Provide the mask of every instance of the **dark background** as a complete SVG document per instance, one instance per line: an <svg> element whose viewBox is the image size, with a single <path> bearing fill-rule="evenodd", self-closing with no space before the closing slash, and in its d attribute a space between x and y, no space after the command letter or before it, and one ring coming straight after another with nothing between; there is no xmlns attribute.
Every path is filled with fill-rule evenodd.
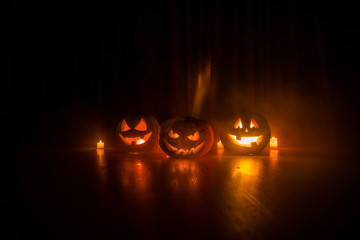
<svg viewBox="0 0 360 240"><path fill-rule="evenodd" d="M346 2L304 1L168 1L94 2L12 1L6 10L6 26L2 34L6 41L4 47L5 69L1 92L1 117L4 121L5 143L16 146L54 146L93 147L101 137L110 147L114 145L115 129L120 117L123 113L140 111L153 113L160 123L171 116L182 115L191 115L209 120L216 129L218 120L225 114L234 110L258 111L268 118L274 135L279 137L282 146L299 146L350 149L356 146L356 132L360 131L357 121L359 107L358 82L359 42L357 12L356 7ZM200 108L195 109L196 94L200 94ZM196 90L201 76L202 81L200 87L203 91Z"/></svg>
<svg viewBox="0 0 360 240"><path fill-rule="evenodd" d="M359 44L358 9L353 2L309 1L186 1L98 1L12 1L3 10L5 18L2 36L4 40L2 56L5 63L0 90L3 150L1 168L2 186L1 209L2 233L7 236L44 236L74 238L73 232L91 237L145 236L149 230L156 238L163 231L168 235L219 239L238 230L247 231L253 223L269 217L260 210L263 205L275 213L279 221L264 230L275 235L282 233L285 239L338 234L343 236L357 231L359 167L358 161L359 105ZM279 137L280 149L275 158L266 150L259 156L243 157L215 155L193 160L167 161L166 157L127 157L108 148L103 156L95 152L95 144L101 138L109 148L115 146L115 129L121 115L128 112L150 112L161 122L174 115L189 115L209 120L217 131L219 119L233 110L259 111L269 120L273 136ZM175 179L184 187L177 192L171 181ZM199 179L199 188L191 189L192 178ZM128 188L119 182L126 177L130 178ZM320 149L322 154L312 154L311 149ZM246 168L259 175L246 175ZM268 235L254 228L252 233ZM142 183L148 183L149 188L140 188ZM337 149L341 154L327 154Z"/></svg>

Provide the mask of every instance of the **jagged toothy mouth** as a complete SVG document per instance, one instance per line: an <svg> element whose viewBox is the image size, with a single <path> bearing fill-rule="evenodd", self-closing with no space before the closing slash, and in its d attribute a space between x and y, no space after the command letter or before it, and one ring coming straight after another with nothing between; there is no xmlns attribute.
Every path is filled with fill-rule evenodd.
<svg viewBox="0 0 360 240"><path fill-rule="evenodd" d="M128 145L140 145L145 143L150 137L152 133L153 132L150 132L141 137L124 137L120 132L119 135L122 141Z"/></svg>
<svg viewBox="0 0 360 240"><path fill-rule="evenodd" d="M205 141L204 141L196 147L188 150L182 149L181 148L179 149L173 146L165 140L164 140L166 147L177 155L180 156L184 156L184 157L192 155L197 153L201 150L205 143Z"/></svg>
<svg viewBox="0 0 360 240"><path fill-rule="evenodd" d="M237 139L236 135L227 134L232 143L239 145L243 147L253 147L255 145L259 145L259 144L262 140L263 139L263 135L257 136L241 137L241 140Z"/></svg>

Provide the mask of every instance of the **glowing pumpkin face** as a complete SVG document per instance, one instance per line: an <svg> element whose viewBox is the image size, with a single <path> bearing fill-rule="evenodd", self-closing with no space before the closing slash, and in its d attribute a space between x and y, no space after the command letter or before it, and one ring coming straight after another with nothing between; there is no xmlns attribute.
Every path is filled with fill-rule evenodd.
<svg viewBox="0 0 360 240"><path fill-rule="evenodd" d="M246 113L238 113L228 117L223 121L221 135L220 133L220 138L225 149L232 153L237 154L243 155L250 154L256 154L263 150L268 143L270 139L270 128L268 122L261 114L248 112Z"/></svg>
<svg viewBox="0 0 360 240"><path fill-rule="evenodd" d="M186 157L187 158L196 157L204 155L208 153L212 146L214 139L213 131L210 125L205 121L200 120L192 118L183 118L177 117L166 121L161 125L159 142L161 148L165 153L171 157L176 158Z"/></svg>
<svg viewBox="0 0 360 240"><path fill-rule="evenodd" d="M138 115L134 116L130 115L121 119L118 125L116 133L117 138L119 145L121 149L127 152L139 152L137 153L146 152L151 152L155 150L158 146L158 137L159 125L156 119L151 115Z"/></svg>

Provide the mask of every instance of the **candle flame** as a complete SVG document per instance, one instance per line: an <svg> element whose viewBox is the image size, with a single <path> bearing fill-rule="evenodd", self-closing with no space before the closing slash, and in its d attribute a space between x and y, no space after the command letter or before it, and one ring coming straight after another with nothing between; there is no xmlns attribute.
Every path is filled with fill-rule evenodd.
<svg viewBox="0 0 360 240"><path fill-rule="evenodd" d="M139 138L136 140L136 144L140 145L138 144L142 144L146 141L143 139Z"/></svg>
<svg viewBox="0 0 360 240"><path fill-rule="evenodd" d="M101 143L103 141L100 140L99 142Z"/></svg>

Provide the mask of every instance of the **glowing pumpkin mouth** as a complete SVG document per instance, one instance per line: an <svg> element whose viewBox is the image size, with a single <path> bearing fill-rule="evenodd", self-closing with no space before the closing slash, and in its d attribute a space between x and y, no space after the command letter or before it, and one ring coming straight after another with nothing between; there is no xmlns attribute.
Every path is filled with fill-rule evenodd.
<svg viewBox="0 0 360 240"><path fill-rule="evenodd" d="M205 143L205 141L204 141L196 147L188 150L182 149L181 148L179 149L173 146L165 140L164 141L165 143L167 148L170 150L171 150L177 155L186 157L187 156L195 154L199 152L204 145Z"/></svg>
<svg viewBox="0 0 360 240"><path fill-rule="evenodd" d="M141 137L123 137L122 134L119 134L120 137L122 141L128 145L140 145L145 143L150 137L152 133L153 132L150 132Z"/></svg>
<svg viewBox="0 0 360 240"><path fill-rule="evenodd" d="M243 137L242 136L240 140L234 135L228 134L228 136L232 143L239 145L243 147L252 147L258 145L262 141L263 137L263 135L257 136Z"/></svg>

